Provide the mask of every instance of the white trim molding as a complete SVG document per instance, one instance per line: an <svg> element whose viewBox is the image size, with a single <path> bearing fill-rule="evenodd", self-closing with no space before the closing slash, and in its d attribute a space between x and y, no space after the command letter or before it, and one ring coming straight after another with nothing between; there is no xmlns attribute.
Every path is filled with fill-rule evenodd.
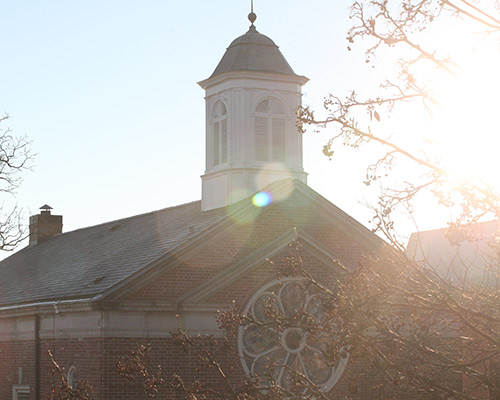
<svg viewBox="0 0 500 400"><path fill-rule="evenodd" d="M19 395L22 394L30 394L30 385L22 384L14 384L12 388L12 400L21 400Z"/></svg>

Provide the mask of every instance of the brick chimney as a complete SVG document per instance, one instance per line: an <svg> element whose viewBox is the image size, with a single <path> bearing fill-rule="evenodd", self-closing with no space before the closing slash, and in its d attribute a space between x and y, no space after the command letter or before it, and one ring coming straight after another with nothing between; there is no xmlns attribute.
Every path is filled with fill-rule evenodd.
<svg viewBox="0 0 500 400"><path fill-rule="evenodd" d="M51 215L52 207L45 205L40 208L42 213L30 217L30 223L29 227L30 233L29 245L35 245L43 242L51 237L62 233L62 216L56 215Z"/></svg>

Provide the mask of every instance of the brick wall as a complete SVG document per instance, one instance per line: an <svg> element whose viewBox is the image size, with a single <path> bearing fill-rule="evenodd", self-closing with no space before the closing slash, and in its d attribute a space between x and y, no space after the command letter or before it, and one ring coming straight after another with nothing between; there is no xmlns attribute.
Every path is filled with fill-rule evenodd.
<svg viewBox="0 0 500 400"><path fill-rule="evenodd" d="M368 251L364 245L343 232L306 198L299 197L260 210L253 223L240 223L235 220L229 230L207 239L205 248L199 253L124 299L128 301L175 302L178 297L190 292L216 275L247 257L294 228L304 232L352 267L356 267L360 259ZM87 380L94 386L96 399L136 400L141 398L141 389L137 382L128 382L118 375L115 363L124 355L135 349L138 344L151 343L153 350L150 361L151 366L162 365L164 376L169 377L174 373L178 374L189 382L198 379L204 382L221 384L216 374L198 369L197 355L192 351L186 352L175 346L170 338L166 337L144 338L121 337L101 338L65 338L45 339L41 340L41 394L46 393L54 381L47 350L51 349L60 365L66 369L71 365L76 365L79 377ZM12 384L17 382L17 367L22 366L25 381L34 385L34 345L32 341L18 342L0 342L0 399L11 399ZM265 283L276 278L276 272L265 261L217 293L204 300L205 304L226 304L234 300L242 310L252 295ZM331 399L371 399L366 390L360 395L350 378L356 370L362 370L361 365L350 362L344 374L331 393ZM302 255L306 269L323 282L329 281L335 274L333 267L324 264L313 254L304 251ZM244 372L238 358L228 358L224 363L233 370L233 378L235 382L241 381ZM159 398L176 399L175 394L165 386ZM274 257L276 261L289 253L286 247L280 254Z"/></svg>
<svg viewBox="0 0 500 400"><path fill-rule="evenodd" d="M34 352L35 350L34 341L14 341L4 341L0 342L0 399L12 399L12 385L19 383L19 375L18 368L22 367L22 384L28 384L34 388Z"/></svg>
<svg viewBox="0 0 500 400"><path fill-rule="evenodd" d="M345 263L355 268L363 255L367 253L367 249L360 243L347 236L313 207L306 203L298 208L296 202L283 202L263 211L252 224L239 224L235 221L227 233L208 239L207 247L189 260L168 271L164 276L159 278L129 297L132 300L161 301L173 301L189 292L194 290L213 276L238 262L287 232L295 228L310 235Z"/></svg>
<svg viewBox="0 0 500 400"><path fill-rule="evenodd" d="M92 385L97 399L101 399L101 376L103 345L103 340L99 338L65 339L60 338L55 339L42 339L40 345L40 354L41 372L40 376L41 384L41 395L47 394L52 385L57 381L52 373L53 366L48 355L48 350L50 350L60 367L67 371L70 366L74 365L77 369L79 377L84 379Z"/></svg>

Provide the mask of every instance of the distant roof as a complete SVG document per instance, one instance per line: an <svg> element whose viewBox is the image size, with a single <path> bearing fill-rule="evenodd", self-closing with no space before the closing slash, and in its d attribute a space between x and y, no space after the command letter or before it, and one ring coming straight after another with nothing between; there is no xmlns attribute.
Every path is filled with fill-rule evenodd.
<svg viewBox="0 0 500 400"><path fill-rule="evenodd" d="M201 213L200 200L174 207L81 229L55 236L37 245L29 246L0 262L0 305L21 304L26 302L47 301L61 299L87 298L104 291L175 248L206 228L212 225L226 216L224 208Z"/></svg>
<svg viewBox="0 0 500 400"><path fill-rule="evenodd" d="M268 37L260 33L256 30L255 26L251 25L247 33L237 38L230 44L221 60L210 78L214 77L223 73L234 71L252 71L269 72L290 75L296 75L275 43Z"/></svg>
<svg viewBox="0 0 500 400"><path fill-rule="evenodd" d="M456 225L446 228L412 233L407 246L407 253L408 257L434 270L440 277L462 283L463 279L471 279L476 283L490 284L498 282L498 259L495 253L495 242L500 229L500 221L494 220L466 225Z"/></svg>

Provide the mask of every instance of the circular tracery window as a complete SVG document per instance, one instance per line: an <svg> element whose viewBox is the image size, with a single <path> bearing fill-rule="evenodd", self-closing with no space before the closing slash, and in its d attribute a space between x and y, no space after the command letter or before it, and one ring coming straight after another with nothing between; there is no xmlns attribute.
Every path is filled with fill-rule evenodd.
<svg viewBox="0 0 500 400"><path fill-rule="evenodd" d="M327 392L334 386L344 371L348 358L342 358L333 363L326 360L324 353L326 349L327 337L316 333L309 333L294 322L299 320L301 315L307 315L313 317L316 323L321 323L325 318L325 314L319 294L307 288L302 279L298 278L289 278L269 283L260 289L250 300L245 309L245 313L253 322L239 328L239 350L244 370L248 374L254 374L262 377L271 376L275 383L288 390L294 380L291 376L295 372L305 375L309 381L313 382L320 391ZM286 323L277 329L276 319L282 319ZM304 394L309 390L304 389Z"/></svg>

